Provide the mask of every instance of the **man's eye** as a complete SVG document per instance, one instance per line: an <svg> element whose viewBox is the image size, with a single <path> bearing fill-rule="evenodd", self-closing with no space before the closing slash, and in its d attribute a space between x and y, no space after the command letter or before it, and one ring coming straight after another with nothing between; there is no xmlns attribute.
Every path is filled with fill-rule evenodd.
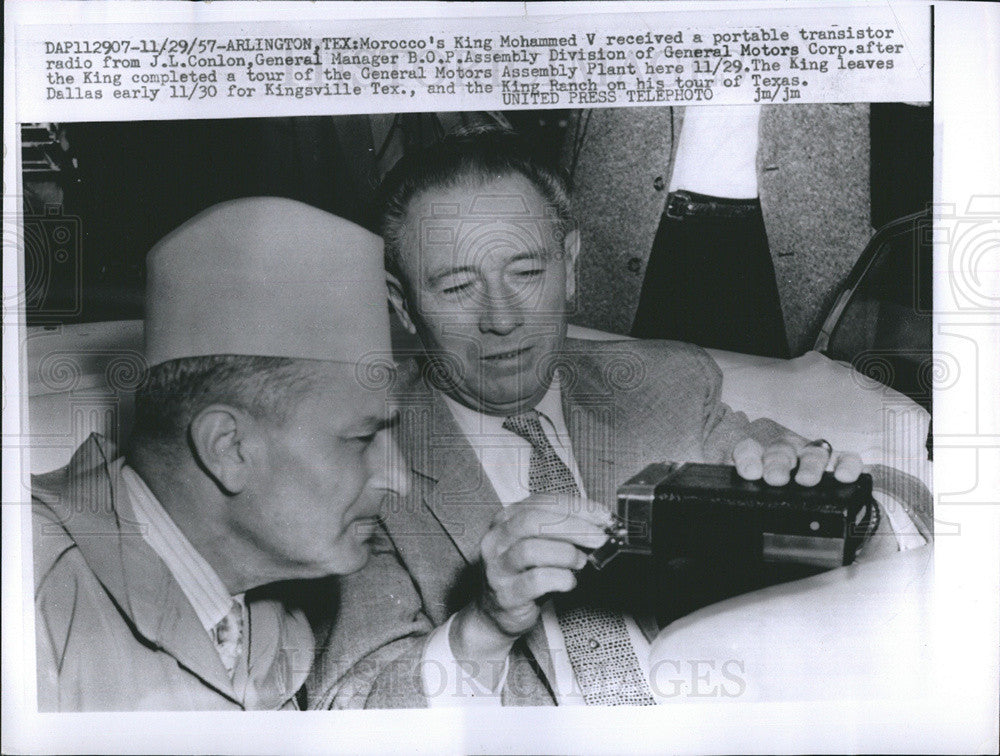
<svg viewBox="0 0 1000 756"><path fill-rule="evenodd" d="M544 268L524 268L526 269L512 271L509 275L508 280L512 286L523 289L535 286L538 281L542 278L545 272Z"/></svg>
<svg viewBox="0 0 1000 756"><path fill-rule="evenodd" d="M449 295L458 294L469 290L472 286L471 281L458 284L454 284L442 289L442 293Z"/></svg>
<svg viewBox="0 0 1000 756"><path fill-rule="evenodd" d="M515 272L517 276L524 278L529 278L538 276L544 274L544 269L540 268L534 268L530 269L523 270Z"/></svg>

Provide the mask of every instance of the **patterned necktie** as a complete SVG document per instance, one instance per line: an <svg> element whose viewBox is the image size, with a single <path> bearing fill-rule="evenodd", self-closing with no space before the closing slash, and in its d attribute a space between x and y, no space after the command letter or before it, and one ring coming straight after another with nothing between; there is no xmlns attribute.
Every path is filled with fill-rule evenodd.
<svg viewBox="0 0 1000 756"><path fill-rule="evenodd" d="M232 676L243 649L243 608L239 601L234 600L227 615L214 626L212 634L219 655L226 669Z"/></svg>
<svg viewBox="0 0 1000 756"><path fill-rule="evenodd" d="M587 705L651 705L655 704L627 631L624 619L620 613L601 608L584 606L558 607L557 615L571 665ZM568 466L561 460L545 434L536 409L505 418L503 427L528 441L532 448L529 466L529 490L533 493L568 493L579 495L580 491Z"/></svg>

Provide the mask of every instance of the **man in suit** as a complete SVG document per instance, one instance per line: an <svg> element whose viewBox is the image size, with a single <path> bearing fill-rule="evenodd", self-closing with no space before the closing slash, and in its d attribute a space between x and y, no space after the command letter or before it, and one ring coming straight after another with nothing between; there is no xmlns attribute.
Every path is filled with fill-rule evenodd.
<svg viewBox="0 0 1000 756"><path fill-rule="evenodd" d="M368 568L343 582L338 626L310 686L310 706L414 706L478 702L655 704L643 664L656 623L583 601L574 588L589 551L603 545L616 486L650 462L667 459L734 463L742 476L782 486L793 473L800 484L815 485L828 463L840 480L855 480L862 466L856 454L833 455L764 419L753 423L719 402L721 372L702 349L677 342L584 342L566 339L567 302L573 297L579 240L560 175L530 160L516 138L504 133L452 138L422 153L407 155L387 178L383 229L391 304L407 329L420 337L426 353L399 380L402 444L414 472L410 496L383 514L386 536ZM364 642L345 638L340 629L364 620L347 620L363 603L370 631ZM397 658L392 665L352 663L368 653ZM422 644L412 642L428 621L436 628Z"/></svg>
<svg viewBox="0 0 1000 756"><path fill-rule="evenodd" d="M794 105L616 108L579 111L571 118L561 162L569 174L575 212L583 242L578 281L588 307L572 314L572 322L616 333L675 338L718 348L782 356L775 346L786 341L793 357L808 349L840 283L848 274L871 235L869 106L863 103ZM725 312L750 313L756 321L751 328L738 320L722 320ZM709 313L707 318L685 318L685 307ZM749 291L736 277L753 280ZM718 340L698 340L706 331ZM706 249L702 244L711 238L716 246Z"/></svg>
<svg viewBox="0 0 1000 756"><path fill-rule="evenodd" d="M314 640L304 614L275 583L353 572L365 563L382 496L392 490L405 495L407 474L383 464L394 458L384 395L361 386L355 377L370 355L390 348L380 240L362 228L300 203L271 197L235 200L208 208L160 241L148 254L145 336L149 374L136 399L136 427L124 456L101 436L90 436L64 468L33 479L34 562L39 710L225 710L297 708L296 695L312 662Z"/></svg>

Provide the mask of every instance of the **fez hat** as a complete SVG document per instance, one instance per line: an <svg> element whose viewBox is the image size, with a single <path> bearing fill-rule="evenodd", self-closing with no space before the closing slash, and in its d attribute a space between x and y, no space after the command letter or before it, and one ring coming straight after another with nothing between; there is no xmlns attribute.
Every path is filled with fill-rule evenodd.
<svg viewBox="0 0 1000 756"><path fill-rule="evenodd" d="M357 225L306 204L282 198L254 197L225 202L208 208L163 238L148 252L145 306L145 351L149 366L180 358L223 354L296 358L358 363L375 357L383 361L391 353L381 239Z"/></svg>

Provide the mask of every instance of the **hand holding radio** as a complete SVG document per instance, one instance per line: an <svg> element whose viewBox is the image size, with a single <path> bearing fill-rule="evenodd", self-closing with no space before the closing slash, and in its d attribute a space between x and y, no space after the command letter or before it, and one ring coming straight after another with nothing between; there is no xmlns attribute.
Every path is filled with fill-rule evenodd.
<svg viewBox="0 0 1000 756"><path fill-rule="evenodd" d="M792 437L788 438L765 447L758 441L748 438L737 444L733 453L733 462L739 475L746 480L762 480L772 486L783 486L791 480L794 472L794 481L799 485L810 487L818 484L827 470L831 471L838 482L851 483L857 480L862 471L862 462L858 454L847 452L835 452L826 440L820 439L806 443Z"/></svg>
<svg viewBox="0 0 1000 756"><path fill-rule="evenodd" d="M538 616L537 600L548 593L571 591L576 585L575 571L585 566L587 552L602 545L608 539L604 529L610 523L608 510L576 497L535 494L514 506L501 510L482 542L481 549L485 578L481 606L508 635L519 635L532 627Z"/></svg>
<svg viewBox="0 0 1000 756"><path fill-rule="evenodd" d="M491 662L506 657L513 643L537 623L540 613L539 599L547 594L568 592L577 585L577 572L587 564L588 554L608 541L607 527L613 518L607 508L579 497L567 495L534 494L523 501L500 510L483 539L480 548L484 578L479 597L455 614L449 634L449 641L455 658L470 661L473 678L493 690L500 679L499 668Z"/></svg>
<svg viewBox="0 0 1000 756"><path fill-rule="evenodd" d="M585 566L589 552L605 543L609 539L605 529L612 520L607 508L581 498L567 495L535 494L527 499L500 511L480 544L485 580L478 607L507 635L516 637L531 629L539 617L538 599L547 594L572 590L576 584L576 572Z"/></svg>

